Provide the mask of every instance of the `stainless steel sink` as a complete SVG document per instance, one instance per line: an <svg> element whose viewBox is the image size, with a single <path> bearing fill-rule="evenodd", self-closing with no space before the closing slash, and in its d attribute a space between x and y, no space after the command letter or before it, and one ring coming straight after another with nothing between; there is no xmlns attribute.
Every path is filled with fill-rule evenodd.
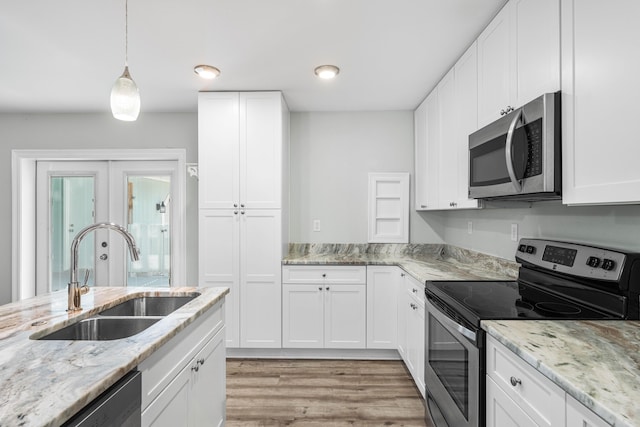
<svg viewBox="0 0 640 427"><path fill-rule="evenodd" d="M100 316L165 316L169 314L191 301L201 294L195 293L187 296L164 296L140 297L131 299L99 313Z"/></svg>
<svg viewBox="0 0 640 427"><path fill-rule="evenodd" d="M73 324L38 339L43 340L88 340L99 341L119 339L129 337L141 332L161 319L160 318L142 317L117 318L115 317L92 317Z"/></svg>

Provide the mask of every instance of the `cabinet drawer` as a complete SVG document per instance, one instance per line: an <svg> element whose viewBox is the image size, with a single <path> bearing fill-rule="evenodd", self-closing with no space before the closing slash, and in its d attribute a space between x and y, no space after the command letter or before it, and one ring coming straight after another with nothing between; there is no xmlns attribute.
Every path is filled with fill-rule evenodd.
<svg viewBox="0 0 640 427"><path fill-rule="evenodd" d="M220 301L183 330L177 334L150 356L139 364L138 369L142 374L142 406L143 410L158 396L160 392L170 384L183 368L208 341L224 326L224 301Z"/></svg>
<svg viewBox="0 0 640 427"><path fill-rule="evenodd" d="M425 283L421 282L409 275L405 273L407 280L405 281L406 287L407 292L408 292L423 303L421 304L424 305L425 299Z"/></svg>
<svg viewBox="0 0 640 427"><path fill-rule="evenodd" d="M283 283L297 283L301 284L310 283L334 283L357 284L366 284L366 266L308 266L283 266L283 270L282 279Z"/></svg>
<svg viewBox="0 0 640 427"><path fill-rule="evenodd" d="M564 391L492 337L487 335L486 364L487 375L502 389L540 426L564 426L565 420L565 395Z"/></svg>

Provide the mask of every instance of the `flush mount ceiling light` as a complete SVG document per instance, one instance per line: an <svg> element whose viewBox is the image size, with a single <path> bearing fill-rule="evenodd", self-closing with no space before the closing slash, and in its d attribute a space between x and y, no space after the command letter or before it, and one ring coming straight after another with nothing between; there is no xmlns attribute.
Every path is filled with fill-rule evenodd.
<svg viewBox="0 0 640 427"><path fill-rule="evenodd" d="M138 117L140 110L140 94L137 86L131 77L128 68L128 0L125 0L125 68L123 73L116 81L113 86L111 93L110 101L113 117L119 120L128 121L135 121Z"/></svg>
<svg viewBox="0 0 640 427"><path fill-rule="evenodd" d="M337 66L333 65L322 65L315 68L314 71L315 75L323 79L332 79L336 77L340 70Z"/></svg>
<svg viewBox="0 0 640 427"><path fill-rule="evenodd" d="M194 67L194 72L200 77L204 79L208 79L209 80L214 79L220 75L220 70L214 66L208 65L198 65Z"/></svg>

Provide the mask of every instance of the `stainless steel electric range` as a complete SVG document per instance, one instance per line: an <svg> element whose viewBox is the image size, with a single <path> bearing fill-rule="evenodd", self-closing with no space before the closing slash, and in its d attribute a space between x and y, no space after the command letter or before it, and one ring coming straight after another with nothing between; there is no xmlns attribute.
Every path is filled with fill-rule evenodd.
<svg viewBox="0 0 640 427"><path fill-rule="evenodd" d="M522 266L516 281L430 281L426 282L425 372L427 415L437 427L481 427L485 425L485 371L484 358L485 334L480 325L481 320L543 319L550 320L639 319L640 267L640 254L621 250L601 248L589 245L536 239L521 239L515 258Z"/></svg>

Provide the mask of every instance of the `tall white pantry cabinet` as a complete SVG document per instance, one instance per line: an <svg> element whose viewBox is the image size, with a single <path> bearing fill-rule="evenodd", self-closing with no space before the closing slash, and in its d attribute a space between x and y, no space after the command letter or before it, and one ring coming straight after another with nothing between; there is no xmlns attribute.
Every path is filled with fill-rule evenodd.
<svg viewBox="0 0 640 427"><path fill-rule="evenodd" d="M281 92L200 92L198 102L199 236L199 285L205 287L230 287L230 292L226 299L226 346L233 348L281 348L281 260L288 250L287 220L288 183L289 112Z"/></svg>

